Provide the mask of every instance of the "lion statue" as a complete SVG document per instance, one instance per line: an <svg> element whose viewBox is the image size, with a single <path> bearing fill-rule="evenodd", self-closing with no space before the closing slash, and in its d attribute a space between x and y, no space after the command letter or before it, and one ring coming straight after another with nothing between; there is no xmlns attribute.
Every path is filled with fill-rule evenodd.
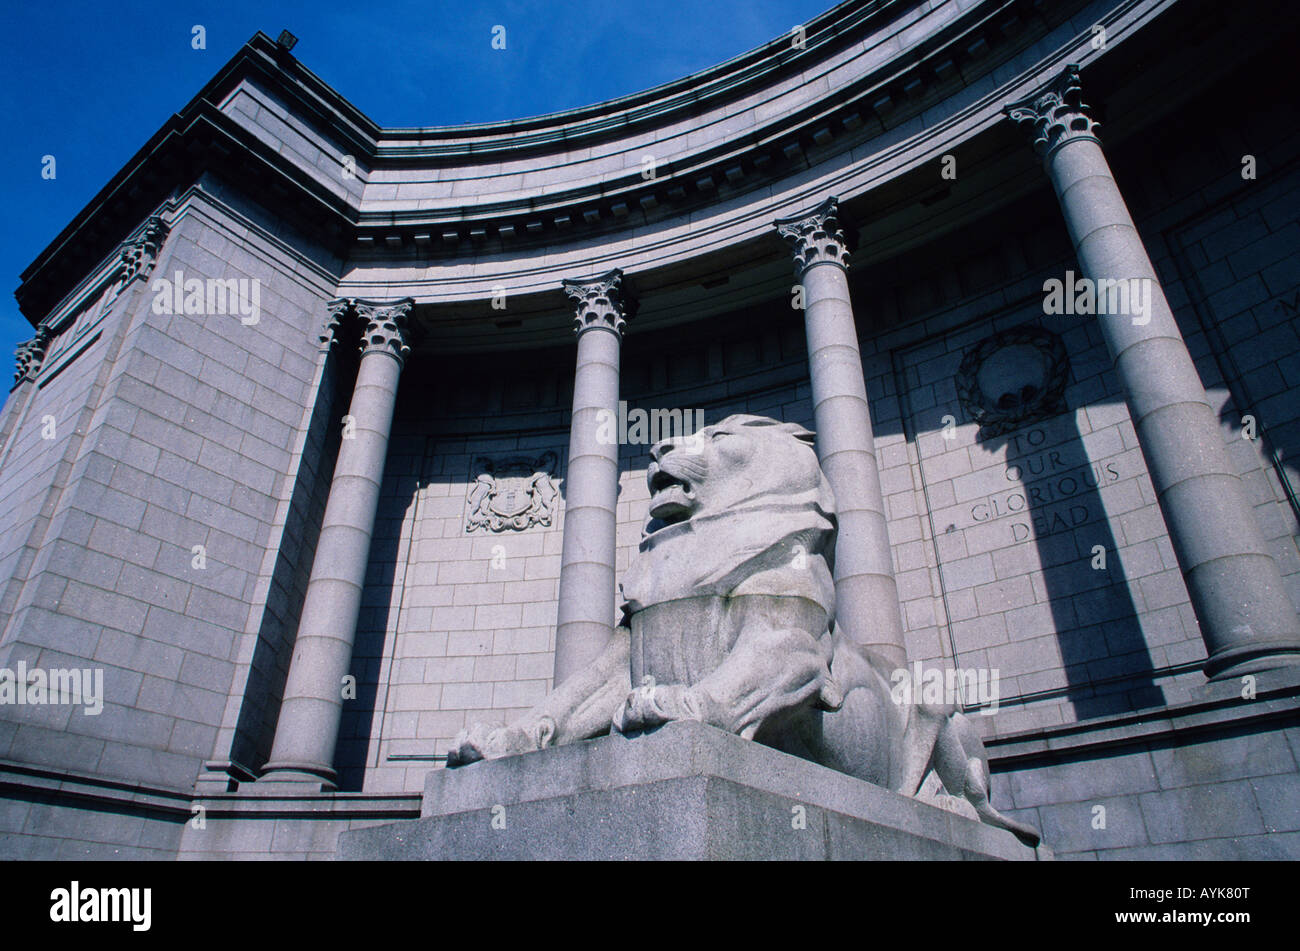
<svg viewBox="0 0 1300 951"><path fill-rule="evenodd" d="M449 767L591 738L613 730L627 734L679 720L697 720L909 796L919 797L1010 831L1028 846L1038 845L1039 832L1000 813L990 804L987 754L971 722L955 706L893 701L887 661L856 643L836 626L833 563L837 526L834 497L813 449L813 433L799 426L753 415L733 415L688 437L663 440L651 448L649 517L637 555L622 581L623 618L601 656L569 678L520 719L503 727L477 724L457 736L447 759Z"/></svg>

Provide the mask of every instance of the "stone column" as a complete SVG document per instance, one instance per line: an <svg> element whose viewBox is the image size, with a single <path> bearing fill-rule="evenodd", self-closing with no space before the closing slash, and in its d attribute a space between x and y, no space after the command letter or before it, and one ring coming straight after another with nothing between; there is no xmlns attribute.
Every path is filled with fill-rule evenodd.
<svg viewBox="0 0 1300 951"><path fill-rule="evenodd" d="M857 643L872 649L898 668L906 665L905 641L860 352L846 274L848 252L835 198L829 198L812 212L775 221L778 233L792 246L797 280L802 286L818 458L835 494L838 514L838 532L834 570L837 624Z"/></svg>
<svg viewBox="0 0 1300 951"><path fill-rule="evenodd" d="M335 788L333 762L342 710L342 681L349 671L400 374L408 351L406 321L413 302L410 298L390 303L346 299L332 301L329 333L337 339L352 315L364 322L357 377L348 412L350 419L341 440L281 707L271 756L259 783L297 782Z"/></svg>
<svg viewBox="0 0 1300 951"><path fill-rule="evenodd" d="M1114 363L1207 649L1206 674L1215 680L1300 662L1300 622L1238 478L1229 464L1220 428L1154 270L1103 153L1089 107L1083 104L1078 66L1071 65L1045 89L1004 109L1006 114L1029 133L1056 192L1083 276L1093 282L1121 280L1130 287L1128 311L1097 317ZM1144 301L1149 290L1149 307L1134 307L1131 297L1139 290Z"/></svg>
<svg viewBox="0 0 1300 951"><path fill-rule="evenodd" d="M575 331L578 338L568 465L565 480L565 510L553 684L557 685L595 659L613 634L615 579L616 513L619 444L597 439L603 412L618 415L621 336L630 311L622 271L615 269L593 280L563 280L562 285L575 307Z"/></svg>

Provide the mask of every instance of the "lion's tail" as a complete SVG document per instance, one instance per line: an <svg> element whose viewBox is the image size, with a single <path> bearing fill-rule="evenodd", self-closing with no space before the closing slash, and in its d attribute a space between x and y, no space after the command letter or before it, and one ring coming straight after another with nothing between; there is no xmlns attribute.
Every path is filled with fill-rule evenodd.
<svg viewBox="0 0 1300 951"><path fill-rule="evenodd" d="M966 799L974 808L980 819L988 825L1009 830L1026 846L1035 847L1041 842L1041 834L1032 827L1003 815L992 804L989 797L990 777L987 761L982 742L969 720L959 711L951 714L938 732L930 765L934 769L948 794Z"/></svg>

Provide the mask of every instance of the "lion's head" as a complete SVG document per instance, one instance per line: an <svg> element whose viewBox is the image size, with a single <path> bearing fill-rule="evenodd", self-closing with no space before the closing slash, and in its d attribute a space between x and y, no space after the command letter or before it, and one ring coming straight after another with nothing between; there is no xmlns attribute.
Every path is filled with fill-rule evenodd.
<svg viewBox="0 0 1300 951"><path fill-rule="evenodd" d="M752 415L733 415L688 437L666 439L653 446L646 479L650 492L649 514L640 548L623 579L623 592L629 611L668 600L704 595L729 595L739 590L809 596L831 609L830 579L836 528L834 498L815 453L812 433L798 425Z"/></svg>
<svg viewBox="0 0 1300 951"><path fill-rule="evenodd" d="M735 414L690 436L665 439L653 446L646 478L651 495L647 533L694 518L702 518L763 504L809 497L827 512L833 512L833 499L813 449L813 434L799 425L765 417Z"/></svg>

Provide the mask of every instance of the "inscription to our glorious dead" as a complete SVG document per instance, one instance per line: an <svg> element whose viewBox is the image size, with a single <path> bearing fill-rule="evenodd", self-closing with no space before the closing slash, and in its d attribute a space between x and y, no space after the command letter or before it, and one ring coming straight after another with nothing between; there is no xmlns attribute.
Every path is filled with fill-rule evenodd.
<svg viewBox="0 0 1300 951"><path fill-rule="evenodd" d="M1115 548L1114 523L1150 502L1141 452L1124 426L1128 417L1122 402L1100 391L1095 376L1106 355L1099 343L1075 332L1068 351L1064 337L1030 324L988 336L973 347L936 354L939 341L927 340L901 356L899 387L909 393L908 406L935 549L946 592L997 585L982 596L987 603L1047 597L1046 572L1097 548ZM895 514L906 513L908 499L902 495L888 499ZM1072 401L1066 399L1066 382L1078 383ZM1147 531L1132 518L1134 534ZM976 610L964 602L958 610Z"/></svg>
<svg viewBox="0 0 1300 951"><path fill-rule="evenodd" d="M1089 493L1121 477L1115 457L1082 462L1069 458L1065 448L1034 449L1048 442L1048 434L1042 427L1007 436L1007 461L1003 470L1006 481L1013 486L980 499L970 505L969 514L972 523L983 523L1008 518L1012 541L1019 542L1072 529L1102 517Z"/></svg>

